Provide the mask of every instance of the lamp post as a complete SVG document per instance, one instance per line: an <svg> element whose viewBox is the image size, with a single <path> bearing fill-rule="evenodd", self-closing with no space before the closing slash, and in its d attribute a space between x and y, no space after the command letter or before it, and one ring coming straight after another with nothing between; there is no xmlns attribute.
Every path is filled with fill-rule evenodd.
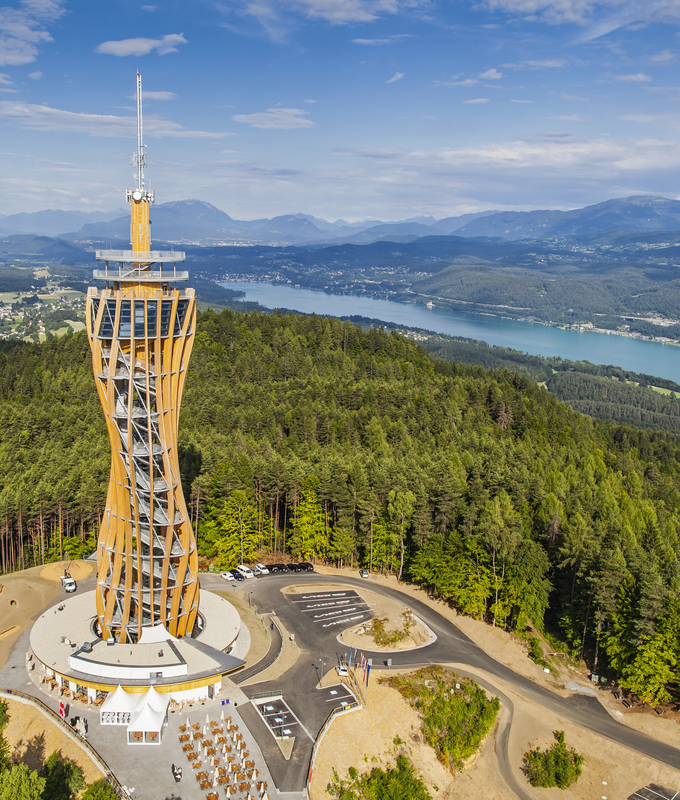
<svg viewBox="0 0 680 800"><path fill-rule="evenodd" d="M319 658L321 665L320 680L319 678L318 688L321 688L321 684L323 679L324 673L325 663L322 658Z"/></svg>
<svg viewBox="0 0 680 800"><path fill-rule="evenodd" d="M249 598L249 609L251 606L251 597L253 592L251 591L250 590L248 594Z"/></svg>

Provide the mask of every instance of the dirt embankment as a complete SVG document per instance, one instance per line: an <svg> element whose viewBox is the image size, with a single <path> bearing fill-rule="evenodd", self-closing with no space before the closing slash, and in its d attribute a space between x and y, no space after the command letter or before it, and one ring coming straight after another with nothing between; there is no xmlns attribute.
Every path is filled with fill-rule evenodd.
<svg viewBox="0 0 680 800"><path fill-rule="evenodd" d="M7 702L10 720L4 731L4 736L9 743L11 756L15 763L26 763L31 770L40 770L45 759L55 751L61 751L64 756L78 764L83 770L85 781L90 783L102 778L103 774L81 747L61 731L58 725L51 721L37 707L0 696L0 700Z"/></svg>
<svg viewBox="0 0 680 800"><path fill-rule="evenodd" d="M480 676L494 684L511 699L514 709L508 751L510 767L521 785L538 800L589 800L606 796L610 800L627 797L650 782L680 790L680 771L637 753L568 721L521 697L489 675L479 672ZM423 742L420 732L420 718L398 692L375 681L369 688L369 705L362 710L336 718L319 747L312 782L311 800L328 798L326 790L334 769L344 778L350 766L366 772L374 766L393 766L397 755L403 751L410 757L434 799L468 800L473 796L490 800L516 800L516 796L508 787L501 774L495 749L496 728L487 738L477 756L471 759L464 770L455 776L449 773L437 759L433 749ZM548 747L552 744L554 730L565 730L567 743L585 756L582 776L570 789L535 789L529 785L521 769L524 753L535 746ZM395 744L398 738L404 745Z"/></svg>

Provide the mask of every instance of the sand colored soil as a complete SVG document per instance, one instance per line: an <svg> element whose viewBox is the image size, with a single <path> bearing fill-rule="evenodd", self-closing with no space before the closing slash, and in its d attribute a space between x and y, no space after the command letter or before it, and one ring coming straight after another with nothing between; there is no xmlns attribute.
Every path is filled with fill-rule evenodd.
<svg viewBox="0 0 680 800"><path fill-rule="evenodd" d="M3 589L0 593L0 668L4 665L20 633L31 625L34 618L38 616L46 606L58 596L60 589L55 582L40 578L41 566L20 572L0 577L0 585Z"/></svg>
<svg viewBox="0 0 680 800"><path fill-rule="evenodd" d="M384 767L393 766L396 758L400 753L405 753L411 757L432 795L438 798L448 798L452 796L446 792L445 786L451 782L445 769L438 761L432 748L422 742L419 716L402 698L399 692L376 681L368 687L368 707L336 717L317 752L311 788L311 800L319 800L328 796L325 790L332 777L332 770L336 769L340 777L346 778L349 767L356 767L360 772L369 770L375 766ZM405 744L394 745L397 737ZM435 785L440 791L434 791Z"/></svg>
<svg viewBox="0 0 680 800"><path fill-rule="evenodd" d="M672 768L589 731L520 697L507 688L501 686L514 703L515 712L510 734L509 757L516 776L537 798L571 800L583 800L605 796L611 800L628 797L635 791L650 783L655 783L680 791L680 771ZM543 748L550 746L554 740L553 734L554 730L565 730L567 744L585 756L582 775L568 790L531 788L520 770L524 753L536 746Z"/></svg>
<svg viewBox="0 0 680 800"><path fill-rule="evenodd" d="M680 789L680 772L588 731L522 698L497 681L497 686L510 697L515 707L509 742L509 761L517 780L538 800L587 800L604 797L620 800L649 783L656 783L676 790ZM433 750L421 742L419 717L397 691L376 683L369 689L369 706L360 711L335 719L319 748L312 783L312 800L329 797L325 791L334 767L342 777L350 766L366 772L373 766L392 765L400 751L409 755L434 798L457 800L480 798L487 800L512 800L516 797L505 783L499 769L495 749L495 728L484 743L479 754L469 762L462 772L454 776L447 772L437 760ZM567 743L585 756L582 777L569 789L533 789L521 771L524 753L536 746L547 747L553 742L553 730L565 730ZM394 745L395 736L405 742L404 746ZM480 676L493 682L492 677L480 672Z"/></svg>
<svg viewBox="0 0 680 800"><path fill-rule="evenodd" d="M43 567L40 572L40 577L57 583L61 583L61 575L62 577L66 568L72 578L76 581L86 578L94 572L94 563L83 561L64 561L62 562L54 562Z"/></svg>
<svg viewBox="0 0 680 800"><path fill-rule="evenodd" d="M369 625L364 623L347 629L339 635L340 641L346 645L374 651L382 651L386 652L411 649L428 643L430 635L427 629L417 618L413 617L408 636L401 641L384 646L376 644L368 629ZM387 632L403 629L404 622L402 614L408 609L405 605L368 589L356 588L357 593L371 608L376 618L381 619L387 619L385 626ZM347 585L328 583L330 584L315 584L312 591L309 586L290 586L283 589L283 593L301 594L302 593L347 590Z"/></svg>
<svg viewBox="0 0 680 800"><path fill-rule="evenodd" d="M84 749L63 732L57 724L53 722L35 706L1 697L7 703L10 720L3 734L9 743L12 757L15 762L23 762L32 770L39 770L44 760L55 750L60 750L64 756L78 764L83 770L85 781L90 784L104 775Z"/></svg>

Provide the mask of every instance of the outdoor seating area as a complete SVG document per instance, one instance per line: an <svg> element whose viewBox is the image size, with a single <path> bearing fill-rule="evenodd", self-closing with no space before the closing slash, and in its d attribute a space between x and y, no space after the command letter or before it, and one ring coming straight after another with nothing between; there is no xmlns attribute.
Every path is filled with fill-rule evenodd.
<svg viewBox="0 0 680 800"><path fill-rule="evenodd" d="M192 723L188 720L178 728L178 737L200 789L207 792L205 800L219 800L222 796L236 800L269 800L267 782L261 778L254 759L246 748L246 744L237 724L229 716L225 719L223 710L219 721L211 720L207 714L205 724Z"/></svg>

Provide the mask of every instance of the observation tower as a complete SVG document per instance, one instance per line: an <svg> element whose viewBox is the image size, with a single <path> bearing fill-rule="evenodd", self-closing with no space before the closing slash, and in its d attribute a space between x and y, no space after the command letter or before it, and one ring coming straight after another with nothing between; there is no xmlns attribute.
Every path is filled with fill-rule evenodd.
<svg viewBox="0 0 680 800"><path fill-rule="evenodd" d="M97 583L96 590L97 634L105 640L132 644L141 641L143 629L161 625L173 637L191 636L197 617L199 598L197 550L181 486L177 446L179 412L195 330L196 309L193 289L178 289L176 283L188 280L188 272L177 270L177 263L185 261L185 253L150 250L150 205L155 202L154 192L145 187L146 152L143 144L141 75L137 72L137 152L132 156L136 186L125 193L131 209L131 250L100 250L95 256L105 267L94 271L94 279L106 281L106 289L88 289L86 318L96 386L105 414L111 446L111 469L106 506L97 543Z"/></svg>

